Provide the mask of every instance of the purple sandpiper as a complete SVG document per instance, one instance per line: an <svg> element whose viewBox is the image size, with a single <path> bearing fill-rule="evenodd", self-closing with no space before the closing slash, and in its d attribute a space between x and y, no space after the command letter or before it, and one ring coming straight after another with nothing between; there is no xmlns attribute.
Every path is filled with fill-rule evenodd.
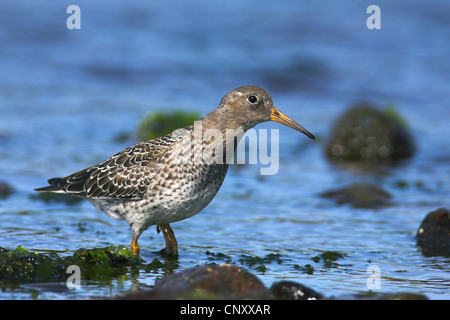
<svg viewBox="0 0 450 320"><path fill-rule="evenodd" d="M143 232L152 225L157 225L157 232L162 231L166 245L165 252L170 255L178 255L178 245L170 223L186 219L196 214L205 208L215 196L223 182L227 172L229 160L233 155L226 152L230 150L235 151L238 142L242 135L227 140L227 132L231 130L245 132L258 124L268 121L275 121L301 132L314 140L313 135L296 122L275 108L270 94L259 86L250 85L234 89L223 97L217 109L208 114L201 119L201 134L195 132L195 123L165 136L135 144L114 155L101 163L82 170L62 178L53 178L48 180L49 185L35 190L41 192L68 193L85 199L112 218L126 221L132 228L132 241L130 247L132 253L139 255L140 249L137 240ZM220 135L205 134L210 130Z"/></svg>

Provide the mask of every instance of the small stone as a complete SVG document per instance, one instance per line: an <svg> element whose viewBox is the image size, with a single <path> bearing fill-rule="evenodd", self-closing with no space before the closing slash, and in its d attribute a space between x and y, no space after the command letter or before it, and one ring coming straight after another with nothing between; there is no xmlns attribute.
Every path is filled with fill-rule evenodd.
<svg viewBox="0 0 450 320"><path fill-rule="evenodd" d="M443 256L450 256L450 210L446 208L440 208L429 213L422 222L417 232L417 245L422 252L426 255L432 256L436 255Z"/></svg>
<svg viewBox="0 0 450 320"><path fill-rule="evenodd" d="M301 284L291 281L281 281L273 284L270 289L270 292L275 299L282 300L317 300L323 298L322 294L318 293L315 291Z"/></svg>
<svg viewBox="0 0 450 320"><path fill-rule="evenodd" d="M378 208L390 205L390 200L391 196L388 192L377 186L369 183L361 183L353 183L340 189L326 191L320 194L321 197L330 198L335 199L338 204L349 204L356 208Z"/></svg>

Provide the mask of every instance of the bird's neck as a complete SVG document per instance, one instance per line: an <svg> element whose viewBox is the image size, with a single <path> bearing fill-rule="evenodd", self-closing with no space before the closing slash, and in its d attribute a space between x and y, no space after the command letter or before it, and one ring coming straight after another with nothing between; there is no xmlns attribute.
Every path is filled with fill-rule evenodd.
<svg viewBox="0 0 450 320"><path fill-rule="evenodd" d="M218 108L204 117L194 123L193 127L194 131L194 137L198 142L200 138L204 146L205 147L212 152L214 150L219 152L223 152L223 161L228 162L233 157L240 139L251 126L242 121L232 114L226 114L225 109Z"/></svg>

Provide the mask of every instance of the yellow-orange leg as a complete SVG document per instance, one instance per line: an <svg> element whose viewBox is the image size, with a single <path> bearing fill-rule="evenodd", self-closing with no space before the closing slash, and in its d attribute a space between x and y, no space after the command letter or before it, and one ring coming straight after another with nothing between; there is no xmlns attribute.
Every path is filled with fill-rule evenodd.
<svg viewBox="0 0 450 320"><path fill-rule="evenodd" d="M165 250L168 255L172 255L177 256L178 254L178 248L177 241L176 239L173 231L169 224L165 224L163 225L159 225L157 226L157 230L158 234L161 230L162 232L165 240L166 246Z"/></svg>
<svg viewBox="0 0 450 320"><path fill-rule="evenodd" d="M134 235L130 246L130 248L131 252L136 255L139 255L140 249L140 248L137 242L137 237L134 237Z"/></svg>

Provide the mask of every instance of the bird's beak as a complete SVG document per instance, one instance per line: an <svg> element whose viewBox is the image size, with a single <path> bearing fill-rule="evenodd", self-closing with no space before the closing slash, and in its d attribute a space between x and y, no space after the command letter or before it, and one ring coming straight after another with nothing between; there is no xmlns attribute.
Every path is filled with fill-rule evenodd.
<svg viewBox="0 0 450 320"><path fill-rule="evenodd" d="M312 134L302 126L290 118L274 107L272 109L270 120L273 121L280 123L307 135L310 139L315 139L314 135Z"/></svg>

